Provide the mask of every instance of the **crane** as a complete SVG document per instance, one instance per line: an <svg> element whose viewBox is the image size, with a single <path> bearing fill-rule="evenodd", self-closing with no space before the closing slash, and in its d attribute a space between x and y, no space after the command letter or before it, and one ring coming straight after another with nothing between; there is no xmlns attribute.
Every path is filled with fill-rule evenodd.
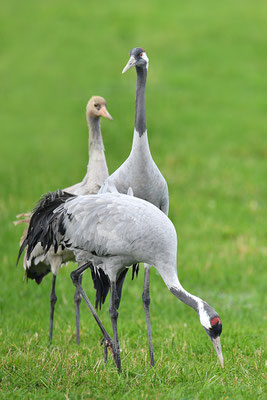
<svg viewBox="0 0 267 400"><path fill-rule="evenodd" d="M156 206L168 216L169 202L168 187L165 180L152 157L149 146L146 122L145 103L145 91L149 60L145 50L140 47L136 47L131 50L129 60L121 73L124 73L135 66L137 78L136 85L135 108L135 120L132 147L130 154L123 164L112 174L107 179L108 182L113 182L117 189L121 193L127 193L128 188L131 187L135 196L148 201ZM144 282L144 287L142 296L146 319L149 346L150 360L150 364L154 366L154 357L153 353L151 325L149 308L150 302L149 286L150 282L150 265L145 263Z"/></svg>
<svg viewBox="0 0 267 400"><path fill-rule="evenodd" d="M104 193L87 196L78 196L57 190L43 197L37 205L31 218L27 235L19 251L18 260L23 250L27 247L26 256L28 260L39 242L46 253L52 248L56 254L58 250L67 248L74 253L76 260L81 266L71 273L73 283L80 291L101 330L106 346L110 348L118 371L121 372L121 365L118 332L117 328L119 295L117 286L121 278L129 266L141 262L154 266L173 295L196 311L202 326L212 342L222 367L224 366L220 337L222 330L222 322L216 311L203 300L185 290L179 281L177 273L177 235L173 224L165 214L152 204L139 198L118 193ZM91 264L97 273L109 280L111 293L109 310L113 331L113 339L111 339L82 288L80 276Z"/></svg>
<svg viewBox="0 0 267 400"><path fill-rule="evenodd" d="M104 117L111 120L113 120L106 107L106 101L103 97L97 96L92 96L87 105L86 110L86 115L89 131L89 160L85 177L81 182L69 187L63 190L68 192L83 195L97 193L108 176L108 170L104 150L104 146L100 126L100 117ZM57 299L55 290L56 280L59 271L62 265L70 261L74 261L73 253L67 249L56 252L52 249L46 253L40 244L37 245L29 258L24 257L24 264L25 274L27 278L35 280L37 284L40 284L43 278L51 271L53 275L50 296L50 315L49 338L51 342L53 333L54 310ZM79 326L80 312L80 306L81 298L79 289L75 289L74 300L76 315L76 338L77 344L80 344L80 330ZM18 218L23 217L23 220L16 221L16 223L25 222L29 223L30 214L19 214ZM23 241L28 232L27 228L22 237L21 241Z"/></svg>

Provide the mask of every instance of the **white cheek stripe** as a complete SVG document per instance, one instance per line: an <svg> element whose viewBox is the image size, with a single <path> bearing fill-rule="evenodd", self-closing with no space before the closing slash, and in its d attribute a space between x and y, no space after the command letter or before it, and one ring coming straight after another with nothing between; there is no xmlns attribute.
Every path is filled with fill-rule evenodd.
<svg viewBox="0 0 267 400"><path fill-rule="evenodd" d="M210 319L202 303L200 303L199 306L199 316L201 324L207 329L211 328Z"/></svg>
<svg viewBox="0 0 267 400"><path fill-rule="evenodd" d="M149 64L149 60L146 53L144 52L143 51L141 58L143 58L146 62L146 67L148 71Z"/></svg>

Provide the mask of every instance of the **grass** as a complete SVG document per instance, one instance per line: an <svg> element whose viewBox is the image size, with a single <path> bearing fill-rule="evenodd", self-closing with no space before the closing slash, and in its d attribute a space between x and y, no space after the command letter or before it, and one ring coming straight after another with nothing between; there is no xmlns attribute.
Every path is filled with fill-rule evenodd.
<svg viewBox="0 0 267 400"><path fill-rule="evenodd" d="M1 280L0 303L0 349L1 355L0 398L73 399L214 399L266 399L264 355L266 324L266 225L267 87L266 70L267 66L266 41L267 4L263 1L253 2L246 0L216 2L180 1L90 2L82 1L11 1L2 3L0 24L1 44L0 70L1 78L0 106L1 146L0 169L0 200L0 262ZM143 46L147 51L150 61L147 89L147 118L151 151L156 162L168 181L170 196L170 216L177 229L179 241L179 277L186 289L208 301L218 312L223 322L222 346L225 360L225 369L221 370L210 343L193 311L176 300L153 270L151 280L151 313L156 366L149 369L145 321L141 298L143 273L133 282L127 277L119 317L119 332L121 344L123 374L118 376L111 360L104 366L99 331L83 303L81 309L81 347L76 346L75 337L73 297L74 289L69 278L73 265L62 269L57 282L58 301L56 306L54 340L52 346L48 346L49 295L52 276L47 277L40 286L23 280L23 268L15 264L22 227L15 228L11 223L17 213L31 209L42 193L80 181L84 174L87 161L87 129L85 121L85 105L91 95L96 94L106 97L114 122L102 121L102 128L110 172L114 171L130 152L133 129L135 77L132 70L123 77L120 72L128 59L128 50L136 46ZM107 303L99 315L107 327L111 331ZM90 278L84 276L84 286L93 300Z"/></svg>

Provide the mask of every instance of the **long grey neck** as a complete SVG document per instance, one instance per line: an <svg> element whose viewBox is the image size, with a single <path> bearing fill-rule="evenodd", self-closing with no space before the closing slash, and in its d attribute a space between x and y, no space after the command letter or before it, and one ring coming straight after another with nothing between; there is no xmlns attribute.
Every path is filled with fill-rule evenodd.
<svg viewBox="0 0 267 400"><path fill-rule="evenodd" d="M101 181L108 176L108 172L105 158L104 147L102 136L100 128L100 117L94 118L96 117L87 116L89 131L89 159L87 167L87 171L85 176L82 182L87 184L90 183L91 185L93 180L98 179L99 173L101 176L99 180ZM103 179L101 178L103 174Z"/></svg>
<svg viewBox="0 0 267 400"><path fill-rule="evenodd" d="M168 262L164 264L162 263L155 266L158 270L162 278L170 291L181 301L191 307L198 313L199 305L202 300L186 291L181 284L177 275L176 260L173 260L168 267Z"/></svg>
<svg viewBox="0 0 267 400"><path fill-rule="evenodd" d="M90 163L90 159L95 151L99 151L104 153L104 146L101 132L100 127L100 117L94 118L96 117L90 117L89 115L88 119L89 135L89 161Z"/></svg>
<svg viewBox="0 0 267 400"><path fill-rule="evenodd" d="M193 295L189 293L179 284L177 287L177 285L169 287L169 290L180 300L184 303L193 308L198 314L201 323L203 327L207 328L205 329L210 329L211 325L210 321L212 317L213 316L217 316L217 314L215 310L211 307L204 301L198 297Z"/></svg>
<svg viewBox="0 0 267 400"><path fill-rule="evenodd" d="M138 133L140 137L146 132L146 125L145 104L145 90L147 74L147 69L144 67L136 67L137 79L136 88L135 109L135 129Z"/></svg>
<svg viewBox="0 0 267 400"><path fill-rule="evenodd" d="M198 312L199 306L198 308L198 303L195 296L194 296L189 293L184 289L183 289L181 285L180 287L171 287L169 288L172 293L181 301L191 307L197 312Z"/></svg>
<svg viewBox="0 0 267 400"><path fill-rule="evenodd" d="M181 301L195 310L199 316L202 326L208 329L210 328L210 318L212 315L216 316L217 314L215 310L210 307L207 303L200 298L186 291L182 286L179 281L177 274L176 264L176 260L170 263L170 265L166 264L166 259L160 264L154 266L159 272L162 278L170 291Z"/></svg>

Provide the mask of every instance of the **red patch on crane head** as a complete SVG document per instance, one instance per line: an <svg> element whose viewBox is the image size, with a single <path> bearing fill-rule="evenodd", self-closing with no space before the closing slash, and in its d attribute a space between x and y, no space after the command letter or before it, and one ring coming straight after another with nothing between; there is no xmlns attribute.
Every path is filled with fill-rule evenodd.
<svg viewBox="0 0 267 400"><path fill-rule="evenodd" d="M211 320L211 325L214 326L218 323L221 324L221 321L219 317L216 317Z"/></svg>

